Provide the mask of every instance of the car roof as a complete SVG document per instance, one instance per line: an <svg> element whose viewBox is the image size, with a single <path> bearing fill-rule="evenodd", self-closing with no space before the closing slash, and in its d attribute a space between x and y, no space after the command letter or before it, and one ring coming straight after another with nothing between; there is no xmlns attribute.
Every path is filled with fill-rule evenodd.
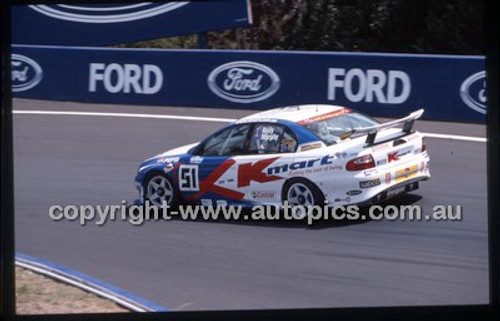
<svg viewBox="0 0 500 321"><path fill-rule="evenodd" d="M258 121L275 120L285 120L297 123L323 115L344 110L345 107L335 105L319 104L307 104L303 105L298 105L276 108L264 111L247 116L239 120L238 122Z"/></svg>

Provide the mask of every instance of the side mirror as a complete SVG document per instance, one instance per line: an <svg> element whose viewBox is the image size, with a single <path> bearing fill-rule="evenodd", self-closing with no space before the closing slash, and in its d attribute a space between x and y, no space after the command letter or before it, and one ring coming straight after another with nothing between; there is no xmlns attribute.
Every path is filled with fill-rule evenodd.
<svg viewBox="0 0 500 321"><path fill-rule="evenodd" d="M201 155L202 153L202 148L201 144L199 144L191 148L188 152L189 153L195 155Z"/></svg>

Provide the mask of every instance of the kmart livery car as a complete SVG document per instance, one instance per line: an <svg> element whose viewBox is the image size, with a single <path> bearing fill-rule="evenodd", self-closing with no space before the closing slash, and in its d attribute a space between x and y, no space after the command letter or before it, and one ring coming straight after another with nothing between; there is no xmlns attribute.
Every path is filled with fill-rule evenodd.
<svg viewBox="0 0 500 321"><path fill-rule="evenodd" d="M351 109L332 105L298 105L260 112L241 119L221 129L201 142L173 149L146 160L140 165L135 181L142 201L148 200L158 206L190 202L216 206L238 205L251 206L258 204L283 204L286 200L289 205L346 205L353 204L366 205L378 203L394 195L417 189L420 181L430 178L429 167L429 158L422 134L412 130L414 121L425 111L419 110L402 119L383 123Z"/></svg>

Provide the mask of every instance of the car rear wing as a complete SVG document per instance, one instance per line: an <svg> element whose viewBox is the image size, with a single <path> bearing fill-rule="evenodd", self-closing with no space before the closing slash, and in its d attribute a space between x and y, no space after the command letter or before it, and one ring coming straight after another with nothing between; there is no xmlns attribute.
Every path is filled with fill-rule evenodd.
<svg viewBox="0 0 500 321"><path fill-rule="evenodd" d="M341 139L345 139L351 137L358 137L366 134L367 136L365 143L368 145L373 145L377 134L381 130L396 127L403 124L402 131L406 133L410 133L413 127L415 120L421 117L424 112L424 109L420 109L403 118L392 121L369 127L361 128L356 128L348 132L344 133L341 137Z"/></svg>

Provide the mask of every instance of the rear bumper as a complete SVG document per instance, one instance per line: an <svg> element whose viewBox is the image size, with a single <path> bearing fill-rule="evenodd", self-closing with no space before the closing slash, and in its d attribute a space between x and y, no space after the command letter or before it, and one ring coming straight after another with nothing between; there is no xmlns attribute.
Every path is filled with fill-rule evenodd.
<svg viewBox="0 0 500 321"><path fill-rule="evenodd" d="M370 199L357 204L357 205L361 207L368 206L381 203L382 202L392 198L398 195L410 192L419 189L419 182L424 181L429 179L431 177L416 177L418 178L409 179L403 182L394 185L378 193L372 197Z"/></svg>
<svg viewBox="0 0 500 321"><path fill-rule="evenodd" d="M379 203L391 197L396 194L409 192L419 188L419 182L430 179L431 176L429 168L429 157L427 153L423 153L404 163L390 166L379 166L375 168L364 171L360 171L353 176L345 176L334 181L323 183L329 187L323 190L331 192L325 193L325 197L331 205L367 205Z"/></svg>

